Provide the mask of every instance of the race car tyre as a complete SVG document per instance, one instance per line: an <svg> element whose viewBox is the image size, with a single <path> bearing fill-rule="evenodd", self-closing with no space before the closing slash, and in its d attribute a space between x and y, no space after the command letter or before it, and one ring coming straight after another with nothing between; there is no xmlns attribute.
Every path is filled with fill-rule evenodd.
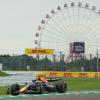
<svg viewBox="0 0 100 100"><path fill-rule="evenodd" d="M12 84L11 87L11 91L10 89L11 95L19 95L19 92L20 88L18 84Z"/></svg>
<svg viewBox="0 0 100 100"><path fill-rule="evenodd" d="M45 88L42 83L38 83L37 85L36 83L36 89L37 87L38 94L42 94L46 92Z"/></svg>
<svg viewBox="0 0 100 100"><path fill-rule="evenodd" d="M57 92L62 93L66 93L67 89L67 84L63 82L59 83L56 85Z"/></svg>

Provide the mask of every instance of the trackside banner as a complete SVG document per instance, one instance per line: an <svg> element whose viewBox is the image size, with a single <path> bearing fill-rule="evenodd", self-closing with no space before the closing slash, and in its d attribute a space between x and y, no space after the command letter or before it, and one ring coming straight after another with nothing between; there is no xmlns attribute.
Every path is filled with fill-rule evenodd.
<svg viewBox="0 0 100 100"><path fill-rule="evenodd" d="M43 74L47 75L45 76L50 76L61 77L74 78L100 78L100 72L54 72L56 71L52 72L54 71L48 72L44 71Z"/></svg>
<svg viewBox="0 0 100 100"><path fill-rule="evenodd" d="M52 49L38 49L30 48L26 48L25 50L25 54L28 54L33 55L31 54L40 55L50 55L54 54L54 50Z"/></svg>

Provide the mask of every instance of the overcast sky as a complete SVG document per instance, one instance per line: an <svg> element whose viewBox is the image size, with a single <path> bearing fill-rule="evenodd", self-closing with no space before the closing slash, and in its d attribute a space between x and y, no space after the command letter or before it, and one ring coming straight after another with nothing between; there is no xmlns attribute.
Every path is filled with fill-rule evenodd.
<svg viewBox="0 0 100 100"><path fill-rule="evenodd" d="M75 2L77 1L88 2L95 5L99 8L100 2L99 0L0 0L0 54L23 54L25 48L33 48L34 46L34 34L36 33L37 27L40 23L41 21L47 13L49 13L51 9L54 9L58 6L56 5L61 5L70 1L74 1Z"/></svg>

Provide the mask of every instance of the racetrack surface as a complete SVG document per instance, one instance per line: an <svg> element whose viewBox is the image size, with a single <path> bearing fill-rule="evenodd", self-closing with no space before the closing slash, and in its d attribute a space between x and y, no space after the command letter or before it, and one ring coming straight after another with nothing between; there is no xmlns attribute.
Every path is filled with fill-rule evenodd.
<svg viewBox="0 0 100 100"><path fill-rule="evenodd" d="M36 95L26 95L12 96L11 95L7 96L0 96L0 100L100 100L100 91L82 91L80 92L73 92L61 93L63 94L59 93L46 94Z"/></svg>
<svg viewBox="0 0 100 100"><path fill-rule="evenodd" d="M21 71L23 72L19 71L20 72L16 71L3 71L5 72L11 75L11 76L0 77L0 86L6 86L17 83L22 85L27 82L31 83L33 79L34 80L36 77L36 72L31 72L33 71L30 72L26 71L28 72Z"/></svg>
<svg viewBox="0 0 100 100"><path fill-rule="evenodd" d="M87 94L82 94L80 95L76 95L62 96L40 96L28 98L22 98L24 99L20 98L16 98L18 99L15 98L9 99L5 98L7 99L0 99L1 100L100 100L100 94L91 94L85 95Z"/></svg>

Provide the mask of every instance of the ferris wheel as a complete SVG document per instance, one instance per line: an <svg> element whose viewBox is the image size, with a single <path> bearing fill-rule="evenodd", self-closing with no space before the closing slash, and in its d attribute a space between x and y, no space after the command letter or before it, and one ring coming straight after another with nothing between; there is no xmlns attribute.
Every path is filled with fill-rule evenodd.
<svg viewBox="0 0 100 100"><path fill-rule="evenodd" d="M69 3L65 3L65 4L61 6L57 6L56 10L51 9L50 13L46 14L45 18L42 21L41 19L41 23L38 27L37 31L35 35L35 44L36 48L51 48L55 50L56 51L61 51L65 54L67 54L69 51L69 44L75 42L85 42L85 52L90 54L91 53L95 53L97 49L100 50L100 43L99 45L100 39L100 10L97 9L96 6L92 6L87 3L85 4L80 3L82 2L76 3L73 2Z"/></svg>

